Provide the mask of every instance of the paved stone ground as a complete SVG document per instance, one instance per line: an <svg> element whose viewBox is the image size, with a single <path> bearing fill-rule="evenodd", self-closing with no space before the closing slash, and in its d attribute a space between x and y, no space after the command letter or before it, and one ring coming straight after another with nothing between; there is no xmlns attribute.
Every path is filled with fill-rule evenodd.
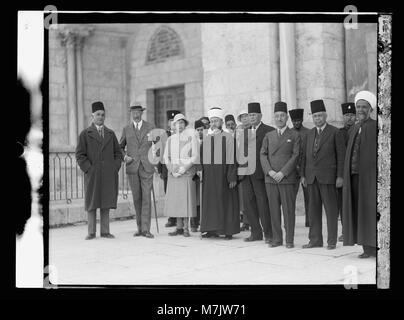
<svg viewBox="0 0 404 320"><path fill-rule="evenodd" d="M136 224L134 220L118 221L111 222L110 228L116 239L97 238L90 241L84 241L88 226L82 225L51 229L49 235L49 263L57 268L58 284L125 285L142 285L219 284L344 284L346 273L352 274L352 270L357 270L358 284L376 284L376 262L375 258L365 259L356 258L362 251L361 246L344 247L339 242L336 250L326 250L326 248L302 249L301 246L307 242L308 228L304 228L304 216L296 216L295 248L286 250L285 246L270 249L263 241L249 243L242 241L250 232L242 232L229 241L222 239L200 239L200 233L191 233L191 237L187 238L180 236L171 237L167 234L174 228L164 228L166 218L159 218L160 234L156 232L155 220L152 221L152 232L156 238L133 237ZM326 233L325 223L322 231Z"/></svg>

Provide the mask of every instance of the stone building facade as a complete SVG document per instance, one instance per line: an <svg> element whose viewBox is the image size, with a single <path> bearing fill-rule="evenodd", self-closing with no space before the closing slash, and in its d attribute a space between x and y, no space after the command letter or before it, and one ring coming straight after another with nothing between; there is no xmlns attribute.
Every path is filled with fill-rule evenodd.
<svg viewBox="0 0 404 320"><path fill-rule="evenodd" d="M304 108L305 122L310 126L310 100L325 99L330 122L340 126L342 118L340 104L353 99L356 90L368 89L376 93L377 81L377 44L376 24L360 24L358 29L345 30L343 24L329 23L176 23L172 24L62 25L49 31L49 95L50 149L75 146L78 133L90 123L90 105L93 100L103 100L107 110L107 124L119 134L129 118L128 108L131 103L139 103L147 107L145 119L165 128L165 108L180 108L191 121L205 115L209 107L218 106L224 108L226 112L235 114L246 108L248 102L257 101L261 103L265 122L272 123L272 105L281 99L287 102L290 108Z"/></svg>
<svg viewBox="0 0 404 320"><path fill-rule="evenodd" d="M77 142L78 133L91 123L91 102L98 100L103 101L106 108L106 125L115 131L119 140L123 128L129 121L129 106L133 103L141 104L147 108L143 118L161 128L166 128L166 109L180 109L191 122L206 114L209 108L217 106L234 115L247 108L248 102L261 102L264 123L272 124L273 103L280 100L287 101L289 108L304 108L304 125L311 127L310 100L325 99L329 122L337 126L342 126L341 102L351 101L358 90L367 89L376 93L377 87L377 24L359 24L358 29L345 29L342 23L154 23L149 24L105 24L59 25L49 31L49 132L50 152L73 152ZM160 185L156 192L161 196L163 192Z"/></svg>

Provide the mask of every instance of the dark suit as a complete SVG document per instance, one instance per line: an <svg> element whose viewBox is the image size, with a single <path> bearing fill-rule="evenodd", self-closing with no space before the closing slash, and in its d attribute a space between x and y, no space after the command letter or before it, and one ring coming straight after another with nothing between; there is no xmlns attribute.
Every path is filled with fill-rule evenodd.
<svg viewBox="0 0 404 320"><path fill-rule="evenodd" d="M273 243L282 245L283 241L281 223L281 207L283 212L286 235L286 244L293 244L294 240L295 216L295 207L296 197L295 186L297 182L297 172L296 168L300 153L301 136L296 132L288 128L286 128L282 135L278 138L278 131L274 130L266 134L262 144L260 160L265 177L266 188L269 201L269 205L273 236ZM272 169L276 172L282 171L284 178L278 183L268 174Z"/></svg>
<svg viewBox="0 0 404 320"><path fill-rule="evenodd" d="M295 191L297 196L300 184L300 171L301 161L303 150L303 141L306 134L311 130L303 126L301 126L301 127L298 131L294 128L290 129L293 130L299 134L301 139L301 148L299 157L297 165L297 177L296 189ZM309 220L308 216L309 208L309 198L307 188L302 185L305 213L305 226L309 228Z"/></svg>
<svg viewBox="0 0 404 320"><path fill-rule="evenodd" d="M318 134L316 128L311 129L304 140L303 154L301 168L301 176L305 178L308 186L309 200L309 215L310 225L309 238L312 245L323 246L322 229L322 206L324 205L327 218L328 241L328 245L336 245L337 240L338 220L337 196L335 183L337 177L343 177L343 170L345 151L345 147L343 138L338 129L330 124L326 124L324 130L321 134L317 153L313 154L315 139Z"/></svg>
<svg viewBox="0 0 404 320"><path fill-rule="evenodd" d="M262 239L263 232L266 239L272 239L272 230L269 209L267 196L265 186L264 175L260 161L260 151L262 146L262 142L266 134L275 129L272 127L261 123L254 134L249 136L248 131L252 129L244 129L244 154L248 154L248 161L252 161L255 155L255 170L249 172L241 177L243 180L243 196L246 209L245 213L251 226L251 236L256 239ZM251 146L255 146L255 152L253 157L251 150L252 150ZM247 147L251 144L250 148Z"/></svg>
<svg viewBox="0 0 404 320"><path fill-rule="evenodd" d="M126 165L126 171L131 189L136 213L136 219L138 231L143 232L150 232L151 208L151 192L153 184L154 165L150 162L148 157L152 142L148 140L148 134L155 126L143 120L142 126L140 130L135 130L134 124L132 122L123 129L120 145L124 153L126 148L126 155L131 157L134 160Z"/></svg>

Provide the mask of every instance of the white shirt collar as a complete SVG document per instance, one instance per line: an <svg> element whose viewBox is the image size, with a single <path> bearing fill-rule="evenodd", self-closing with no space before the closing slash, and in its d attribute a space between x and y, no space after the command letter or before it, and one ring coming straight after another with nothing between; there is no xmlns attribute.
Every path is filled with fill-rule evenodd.
<svg viewBox="0 0 404 320"><path fill-rule="evenodd" d="M258 130L259 126L263 123L262 122L261 120L257 126L256 124L255 130ZM254 130L253 126L250 127Z"/></svg>
<svg viewBox="0 0 404 320"><path fill-rule="evenodd" d="M98 131L104 127L103 125L99 126L99 125L94 124L96 127Z"/></svg>
<svg viewBox="0 0 404 320"><path fill-rule="evenodd" d="M287 125L286 125L281 129L277 128L278 132L280 129L281 135L285 132L285 131L287 127Z"/></svg>
<svg viewBox="0 0 404 320"><path fill-rule="evenodd" d="M143 120L140 120L138 123L138 129L140 130L142 126ZM134 126L136 127L136 123L137 122L133 121Z"/></svg>
<svg viewBox="0 0 404 320"><path fill-rule="evenodd" d="M319 129L323 130L321 131L323 132L327 124L326 122L322 127L319 127L321 128L316 127L318 133Z"/></svg>

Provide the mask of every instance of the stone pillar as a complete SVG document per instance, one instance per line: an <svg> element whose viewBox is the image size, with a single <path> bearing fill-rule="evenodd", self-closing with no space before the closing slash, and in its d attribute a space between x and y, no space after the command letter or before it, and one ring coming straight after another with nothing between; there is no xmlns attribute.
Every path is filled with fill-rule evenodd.
<svg viewBox="0 0 404 320"><path fill-rule="evenodd" d="M296 77L297 107L304 109L304 124L309 127L313 127L310 108L310 101L318 99L324 100L328 116L327 121L331 124L341 127L343 122L341 107L341 103L346 102L345 67L345 44L343 23L295 23L296 43Z"/></svg>
<svg viewBox="0 0 404 320"><path fill-rule="evenodd" d="M296 79L295 56L295 27L294 23L279 23L279 36L280 58L280 68L281 100L288 104L288 108L292 109L296 108Z"/></svg>
<svg viewBox="0 0 404 320"><path fill-rule="evenodd" d="M84 129L84 103L83 88L84 90L83 83L83 79L82 56L82 50L84 39L82 36L78 36L76 40L76 62L77 90L77 120L78 120L77 124L78 134Z"/></svg>
<svg viewBox="0 0 404 320"><path fill-rule="evenodd" d="M75 40L73 35L69 35L66 40L67 64L68 104L68 142L69 146L74 146L77 142L77 138L78 134L77 129L77 114L76 99L77 101L76 92L76 82L75 75L76 71L75 50Z"/></svg>
<svg viewBox="0 0 404 320"><path fill-rule="evenodd" d="M68 114L68 143L71 148L77 144L77 138L80 132L84 127L83 93L82 59L82 47L84 38L90 34L91 29L81 29L70 27L62 27L58 34L61 39L61 43L66 47L67 68Z"/></svg>

